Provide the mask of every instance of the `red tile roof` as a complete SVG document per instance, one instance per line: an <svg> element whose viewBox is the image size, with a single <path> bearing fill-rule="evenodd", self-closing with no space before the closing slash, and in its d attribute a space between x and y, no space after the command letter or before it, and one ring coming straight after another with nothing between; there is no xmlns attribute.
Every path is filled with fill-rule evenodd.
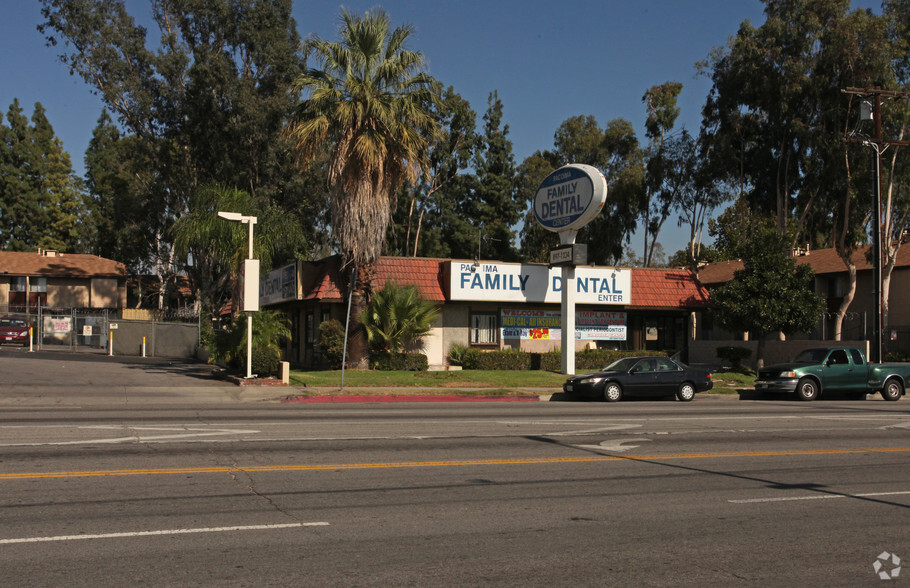
<svg viewBox="0 0 910 588"><path fill-rule="evenodd" d="M828 274L846 272L846 266L834 248L811 251L795 258L797 264L809 264L816 273L821 275ZM743 263L739 260L733 260L708 264L698 272L698 278L701 283L710 285L724 283L731 280L735 271L743 268ZM871 271L872 265L866 258L871 245L867 245L859 248L853 253L851 258L856 267L857 271ZM904 244L898 252L896 263L896 267L910 266L910 246Z"/></svg>
<svg viewBox="0 0 910 588"><path fill-rule="evenodd" d="M127 273L124 265L118 262L93 255L61 253L50 255L41 254L37 252L12 252L0 251L0 273L12 276L67 277L125 277Z"/></svg>
<svg viewBox="0 0 910 588"><path fill-rule="evenodd" d="M629 308L679 309L684 308L700 308L708 305L708 294L706 289L693 279L692 275L687 269L641 268L631 268L632 292ZM405 285L416 285L424 298L441 303L446 301L443 272L448 259L383 257L378 260L374 288L379 289L389 282ZM339 257L335 256L316 262L308 262L313 275L309 286L304 285L303 300L341 301Z"/></svg>
<svg viewBox="0 0 910 588"><path fill-rule="evenodd" d="M387 282L394 282L401 285L415 285L422 296L428 300L438 302L446 301L442 286L442 269L445 259L382 257L377 262L374 289L381 289ZM334 256L312 264L316 272L316 278L312 286L304 291L303 300L314 300L337 301L342 300L339 256ZM345 270L345 279L349 279L349 270Z"/></svg>
<svg viewBox="0 0 910 588"><path fill-rule="evenodd" d="M640 268L631 268L631 279L632 289L629 307L663 309L699 308L708 306L708 291L694 279L690 271L686 269Z"/></svg>

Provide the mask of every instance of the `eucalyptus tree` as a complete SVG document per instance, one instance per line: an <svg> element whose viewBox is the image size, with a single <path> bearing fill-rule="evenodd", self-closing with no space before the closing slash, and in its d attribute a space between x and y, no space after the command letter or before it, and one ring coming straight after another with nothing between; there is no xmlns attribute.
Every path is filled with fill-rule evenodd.
<svg viewBox="0 0 910 588"><path fill-rule="evenodd" d="M468 101L463 98L450 86L443 91L440 83L437 87L441 98L438 103L428 105L430 110L439 125L441 131L434 137L430 137L428 157L429 162L428 173L421 176L416 184L405 182L401 190L396 211L389 229L388 250L403 256L452 257L451 243L446 235L457 220L454 203L460 198L466 197L465 180L477 147L476 114Z"/></svg>
<svg viewBox="0 0 910 588"><path fill-rule="evenodd" d="M628 244L639 217L642 206L643 159L639 143L631 123L624 119L612 119L602 129L594 117L579 115L565 120L554 134L554 150L536 153L525 160L519 168L517 184L520 197L529 205L521 235L523 256L525 260L546 261L549 250L559 244L557 235L538 226L531 205L538 186L549 173L567 163L581 163L594 166L603 172L608 184L607 200L601 213L579 231L577 242L588 244L588 255L590 263L603 264L618 263L623 257L624 244Z"/></svg>
<svg viewBox="0 0 910 588"><path fill-rule="evenodd" d="M758 29L745 22L727 50L714 55L712 87L703 115L717 120L717 137L728 153L740 153L739 161L717 158L718 173L743 177L743 196L754 211L775 216L779 233L791 235L791 247L803 244L837 248L849 277L847 292L838 310L834 333L839 339L842 320L855 294L856 270L852 254L868 237L868 224L873 208L868 148L846 140L856 129L858 99L841 91L849 87L894 86L893 53L884 19L866 10L851 10L850 0L776 2L766 0L766 22Z"/></svg>
<svg viewBox="0 0 910 588"><path fill-rule="evenodd" d="M328 151L327 174L333 239L340 251L345 269L356 269L356 281L348 286L352 291L351 324L356 325L350 341L352 364L362 368L366 365L366 341L357 319L371 296L376 262L383 249L397 191L406 179L414 183L427 166L428 138L438 132L438 125L428 107L436 100L429 75L423 71L424 61L422 54L405 49L405 45L413 30L411 26L391 27L390 17L382 10L372 10L361 17L342 10L337 42L314 37L305 42L305 51L315 65L297 78L296 85L303 97L295 109L288 130L298 149L301 163L311 161Z"/></svg>
<svg viewBox="0 0 910 588"><path fill-rule="evenodd" d="M281 132L296 98L291 86L303 63L290 0L151 0L148 4L159 36L147 40L148 29L138 24L122 0L41 0L44 21L39 27L49 45L60 47L60 59L98 94L134 148L120 155L137 154L133 167L147 170L132 186L144 207L132 216L142 222L132 233L143 247L141 272L154 271L161 285L184 264L175 255L170 239L172 223L190 211L190 200L199 187L215 181L279 203L291 214L300 214L300 222L311 227L320 207L299 205L320 195L305 192L306 184L298 180L300 173L286 154L289 144Z"/></svg>

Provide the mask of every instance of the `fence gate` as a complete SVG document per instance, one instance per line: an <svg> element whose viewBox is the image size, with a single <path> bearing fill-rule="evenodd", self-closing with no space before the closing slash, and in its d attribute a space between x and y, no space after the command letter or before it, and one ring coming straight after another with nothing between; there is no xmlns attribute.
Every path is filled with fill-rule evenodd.
<svg viewBox="0 0 910 588"><path fill-rule="evenodd" d="M41 347L64 347L70 350L103 352L107 352L109 325L109 311L105 309L79 309L69 308L65 309L41 307L39 311L37 339Z"/></svg>

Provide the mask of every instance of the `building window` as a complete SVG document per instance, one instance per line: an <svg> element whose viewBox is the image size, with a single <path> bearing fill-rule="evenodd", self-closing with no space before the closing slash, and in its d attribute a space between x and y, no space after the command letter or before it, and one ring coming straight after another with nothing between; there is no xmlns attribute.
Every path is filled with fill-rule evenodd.
<svg viewBox="0 0 910 588"><path fill-rule="evenodd" d="M26 277L12 277L10 283L10 292L26 292Z"/></svg>
<svg viewBox="0 0 910 588"><path fill-rule="evenodd" d="M315 336L314 313L312 312L306 313L305 323L306 343L309 344L313 344L315 340Z"/></svg>
<svg viewBox="0 0 910 588"><path fill-rule="evenodd" d="M472 345L498 345L498 313L473 313L470 319L471 330L470 341Z"/></svg>
<svg viewBox="0 0 910 588"><path fill-rule="evenodd" d="M43 277L30 278L29 285L30 292L43 293L47 293L47 278Z"/></svg>

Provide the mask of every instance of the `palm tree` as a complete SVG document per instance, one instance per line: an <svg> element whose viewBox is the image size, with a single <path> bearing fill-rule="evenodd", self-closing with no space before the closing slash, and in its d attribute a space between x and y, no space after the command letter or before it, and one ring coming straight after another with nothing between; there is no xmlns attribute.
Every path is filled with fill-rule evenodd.
<svg viewBox="0 0 910 588"><path fill-rule="evenodd" d="M216 216L218 211L229 211L257 217L254 246L254 256L261 261L263 271L271 268L273 260L286 258L304 250L307 245L300 225L276 205L258 202L244 191L217 185L205 185L191 195L190 212L177 220L172 229L176 256L183 259L192 254L193 263L188 272L196 298L205 313L215 313L225 302L229 293L236 297L239 293L239 275L242 262L248 253L248 228L238 223L229 222ZM232 312L237 313L236 305Z"/></svg>
<svg viewBox="0 0 910 588"><path fill-rule="evenodd" d="M402 286L390 282L375 294L360 317L360 322L364 327L371 346L377 351L399 352L412 345L431 332L433 322L437 317L439 312L435 304L421 297L417 287L412 285Z"/></svg>
<svg viewBox="0 0 910 588"><path fill-rule="evenodd" d="M366 341L357 319L369 300L376 262L383 248L397 190L405 179L415 182L426 167L428 139L438 133L438 126L428 108L436 101L430 76L423 72L424 60L421 53L405 50L404 45L413 28L405 25L391 30L390 19L384 11L376 9L359 18L342 9L338 43L313 37L304 44L305 53L317 64L298 78L297 87L305 97L295 110L288 130L296 145L302 163L309 163L328 153L328 180L333 238L342 255L344 268L356 268L356 281L349 285L353 293L350 324L355 326L350 345L352 367L364 367L366 363Z"/></svg>

